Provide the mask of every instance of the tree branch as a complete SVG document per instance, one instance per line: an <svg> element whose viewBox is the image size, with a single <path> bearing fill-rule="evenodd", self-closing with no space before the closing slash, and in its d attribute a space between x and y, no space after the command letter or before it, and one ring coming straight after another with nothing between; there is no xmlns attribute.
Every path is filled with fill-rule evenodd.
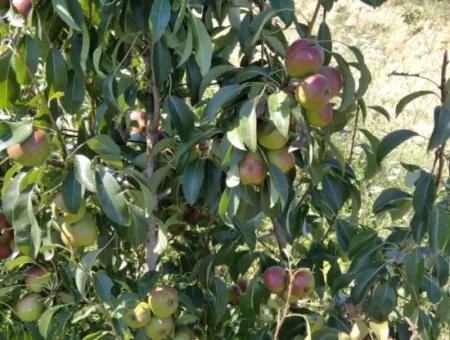
<svg viewBox="0 0 450 340"><path fill-rule="evenodd" d="M447 67L449 62L448 57L448 52L447 49L444 53L443 60L441 75L441 83L440 87L441 93L441 104L444 105L446 101L448 95L446 86L447 74ZM444 161L445 152L446 144L445 142L436 152L436 159L438 159L438 171L436 179L436 187L439 187L443 172L445 159Z"/></svg>
<svg viewBox="0 0 450 340"><path fill-rule="evenodd" d="M283 228L279 219L277 218L271 218L274 230L274 232L277 242L281 256L285 259L287 259L287 256L285 252L287 243Z"/></svg>
<svg viewBox="0 0 450 340"><path fill-rule="evenodd" d="M320 0L317 0L317 3L314 11L313 16L310 22L309 21L308 29L307 38L311 38L313 29L319 13L320 7L321 5Z"/></svg>

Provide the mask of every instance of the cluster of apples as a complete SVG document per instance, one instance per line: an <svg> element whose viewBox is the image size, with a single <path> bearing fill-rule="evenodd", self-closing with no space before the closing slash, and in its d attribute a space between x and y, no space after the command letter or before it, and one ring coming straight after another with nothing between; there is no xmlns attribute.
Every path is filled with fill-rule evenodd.
<svg viewBox="0 0 450 340"><path fill-rule="evenodd" d="M285 63L287 74L291 77L299 79L299 83L295 91L295 96L300 105L304 108L307 121L311 126L318 127L322 127L327 125L333 120L333 107L330 100L339 94L343 86L342 76L340 72L335 68L324 65L324 52L321 46L317 43L309 39L299 39L292 44L288 49L286 54Z"/></svg>
<svg viewBox="0 0 450 340"><path fill-rule="evenodd" d="M271 122L268 121L263 123L258 127L257 140L260 146L264 147L267 150L266 155L269 162L285 173L289 172L295 165L295 160L293 155L288 150L286 146L288 139L279 132ZM239 164L239 174L241 183L245 185L261 185L264 181L267 175L267 168L265 163L261 156L258 152L247 152L241 160Z"/></svg>
<svg viewBox="0 0 450 340"><path fill-rule="evenodd" d="M42 314L44 309L44 305L43 300L40 294L48 284L51 278L51 273L41 266L35 266L28 270L24 278L26 294L16 303L15 311L18 317L25 322L30 322L38 320Z"/></svg>
<svg viewBox="0 0 450 340"><path fill-rule="evenodd" d="M11 226L8 222L5 215L2 213L0 213L0 260L2 260L8 258L12 253L15 247L13 238L14 236L13 230Z"/></svg>
<svg viewBox="0 0 450 340"><path fill-rule="evenodd" d="M279 296L286 301L289 299L289 303L293 303L299 300L305 298L313 293L315 286L315 282L313 274L308 268L300 268L295 270L291 278L287 270L280 266L271 266L264 271L263 279L265 287L271 292ZM290 292L288 291L290 286Z"/></svg>
<svg viewBox="0 0 450 340"><path fill-rule="evenodd" d="M17 13L23 16L27 16L32 7L32 0L11 0L11 3L16 13ZM9 5L10 1L8 0L0 0L0 9L6 8Z"/></svg>
<svg viewBox="0 0 450 340"><path fill-rule="evenodd" d="M129 309L124 312L123 316L124 320L129 327L133 329L144 328L146 336L152 340L160 340L169 338L175 328L173 316L178 309L178 293L175 288L166 286L160 286L152 290L149 295L148 302L141 302L136 305L134 309ZM173 339L178 340L188 340L195 339L194 333L188 327L182 327L176 331Z"/></svg>

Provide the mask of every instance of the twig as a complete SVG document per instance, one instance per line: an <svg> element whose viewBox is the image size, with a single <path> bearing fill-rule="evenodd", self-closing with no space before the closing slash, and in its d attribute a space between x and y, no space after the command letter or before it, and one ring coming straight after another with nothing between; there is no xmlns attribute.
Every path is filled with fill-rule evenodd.
<svg viewBox="0 0 450 340"><path fill-rule="evenodd" d="M313 28L318 16L321 4L320 0L318 0L314 11L313 16L310 22L309 21L308 29L307 38L310 38L312 35Z"/></svg>
<svg viewBox="0 0 450 340"><path fill-rule="evenodd" d="M447 92L446 85L447 75L446 77L447 71L447 67L449 62L448 58L448 54L447 49L444 53L443 60L441 76L441 84L440 88L441 92L441 102L443 106L446 101L448 93ZM436 152L436 156L435 156L438 160L438 171L436 179L436 187L439 187L443 172L446 143L444 143Z"/></svg>
<svg viewBox="0 0 450 340"><path fill-rule="evenodd" d="M283 228L278 218L271 218L273 224L275 237L276 237L277 242L281 256L285 259L287 259L287 256L285 252L287 243Z"/></svg>
<svg viewBox="0 0 450 340"><path fill-rule="evenodd" d="M352 141L351 145L350 154L347 163L350 164L352 160L354 152L354 149L356 141L356 136L358 128L359 118L360 108L358 105L355 119L355 123L352 137Z"/></svg>
<svg viewBox="0 0 450 340"><path fill-rule="evenodd" d="M430 78L423 76L418 73L414 74L402 72L398 72L394 71L387 75L390 77L393 76L408 77L412 77L421 79L426 80L437 86L439 88L441 88L441 86L433 80Z"/></svg>
<svg viewBox="0 0 450 340"><path fill-rule="evenodd" d="M56 121L50 106L50 103L47 103L47 108L49 117L51 121L52 125L55 130L59 141L61 145L62 156L64 160L66 160L68 155L64 139L64 137L61 131L58 127L56 123Z"/></svg>

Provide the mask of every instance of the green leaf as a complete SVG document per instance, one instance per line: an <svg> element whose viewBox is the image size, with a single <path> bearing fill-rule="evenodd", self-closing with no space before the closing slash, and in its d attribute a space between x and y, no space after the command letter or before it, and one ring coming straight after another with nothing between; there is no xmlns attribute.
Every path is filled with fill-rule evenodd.
<svg viewBox="0 0 450 340"><path fill-rule="evenodd" d="M437 207L433 207L429 214L427 223L429 228L429 238L430 248L432 252L436 254L440 251L444 251L447 246L448 242L450 238L450 214L446 211Z"/></svg>
<svg viewBox="0 0 450 340"><path fill-rule="evenodd" d="M78 182L86 187L89 191L94 192L96 191L95 178L95 173L90 159L83 155L74 155L74 162L75 176Z"/></svg>
<svg viewBox="0 0 450 340"><path fill-rule="evenodd" d="M121 151L118 145L114 142L110 136L100 134L88 140L87 144L90 149L96 153L104 160L108 163L115 166L120 168L122 166L121 155Z"/></svg>
<svg viewBox="0 0 450 340"><path fill-rule="evenodd" d="M374 106L369 106L367 107L381 114L389 121L390 119L390 115L388 111L384 108L381 106L376 105Z"/></svg>
<svg viewBox="0 0 450 340"><path fill-rule="evenodd" d="M450 136L450 109L446 109L445 107L437 107L434 112L434 127L429 143L428 147L428 151L435 149L446 143Z"/></svg>
<svg viewBox="0 0 450 340"><path fill-rule="evenodd" d="M64 91L68 81L67 70L66 64L63 55L59 49L54 48L50 50L50 51L47 57L46 64L46 79L50 90L50 94L57 92Z"/></svg>
<svg viewBox="0 0 450 340"><path fill-rule="evenodd" d="M317 39L318 42L323 49L325 58L324 65L328 65L330 63L332 56L332 41L331 32L329 27L325 21L322 21L321 25L320 23Z"/></svg>
<svg viewBox="0 0 450 340"><path fill-rule="evenodd" d="M15 243L22 253L25 255L36 258L39 253L41 242L41 231L34 214L32 202L33 191L34 187L30 185L20 193L15 204L12 216L12 225L14 226L15 238Z"/></svg>
<svg viewBox="0 0 450 340"><path fill-rule="evenodd" d="M221 88L214 95L208 103L206 109L207 114L210 121L214 121L221 107L223 107L226 103L230 101L239 94L240 94L244 87L236 84L225 86Z"/></svg>
<svg viewBox="0 0 450 340"><path fill-rule="evenodd" d="M366 293L370 286L374 284L375 279L376 275L380 272L380 270L384 268L383 264L381 267L375 268L366 269L357 274L355 280L355 284L351 291L351 299L353 303L359 303L364 297Z"/></svg>
<svg viewBox="0 0 450 340"><path fill-rule="evenodd" d="M158 88L162 89L164 84L169 78L171 73L172 67L172 60L171 55L168 49L163 45L162 41L158 41L154 46L153 51L153 68L155 72L156 83Z"/></svg>
<svg viewBox="0 0 450 340"><path fill-rule="evenodd" d="M54 316L57 311L64 307L63 305L59 305L48 308L43 314L42 314L38 321L38 324L39 332L43 337L47 339L51 334L51 330L53 325L54 320L53 319Z"/></svg>
<svg viewBox="0 0 450 340"><path fill-rule="evenodd" d="M217 65L219 66L212 67L208 72L203 78L200 85L199 89L199 93L198 97L201 99L202 98L205 91L212 81L220 77L226 73L236 69L236 67L232 65Z"/></svg>
<svg viewBox="0 0 450 340"><path fill-rule="evenodd" d="M292 97L288 95L284 92L278 92L273 94L268 97L268 108L271 119L278 131L285 137L287 137L289 133L290 119L291 108L294 103Z"/></svg>
<svg viewBox="0 0 450 340"><path fill-rule="evenodd" d="M406 107L409 103L418 98L427 95L432 94L436 94L432 91L417 91L406 96L399 101L396 107L396 116L398 116Z"/></svg>
<svg viewBox="0 0 450 340"><path fill-rule="evenodd" d="M113 288L113 283L112 281L107 274L103 271L99 271L99 272L94 273L94 284L95 290L100 299L108 305L112 305L113 299L111 292L112 286Z"/></svg>
<svg viewBox="0 0 450 340"><path fill-rule="evenodd" d="M68 113L75 114L79 112L84 101L85 95L85 80L83 74L76 72L70 71L66 88L64 92L64 96L61 100L61 104Z"/></svg>
<svg viewBox="0 0 450 340"><path fill-rule="evenodd" d="M209 70L211 66L212 57L213 51L213 45L210 36L203 23L200 19L192 15L191 16L191 25L193 29L194 38L195 54L195 59L200 69L202 76L205 76Z"/></svg>
<svg viewBox="0 0 450 340"><path fill-rule="evenodd" d="M377 149L377 163L380 164L386 156L390 153L397 147L404 142L413 137L418 136L416 132L409 130L405 129L401 129L392 132L385 136L381 141Z"/></svg>
<svg viewBox="0 0 450 340"><path fill-rule="evenodd" d="M14 55L14 68L16 76L18 83L23 85L27 84L31 81L30 76L30 72L32 76L37 72L38 64L38 48L36 42L31 36L27 35L22 37L19 43L17 50L17 55Z"/></svg>
<svg viewBox="0 0 450 340"><path fill-rule="evenodd" d="M189 163L183 172L182 181L182 186L184 195L187 201L190 205L194 205L197 200L199 196L204 179L205 162L202 160L195 159Z"/></svg>
<svg viewBox="0 0 450 340"><path fill-rule="evenodd" d="M254 250L256 246L257 239L255 231L255 228L253 224L237 220L238 219L233 219L233 224L239 232L242 238L251 250Z"/></svg>
<svg viewBox="0 0 450 340"><path fill-rule="evenodd" d="M5 192L3 193L2 200L2 206L3 212L6 216L8 221L12 221L14 208L19 197L20 193L20 184L25 175L23 172L16 175L11 181L6 188Z"/></svg>
<svg viewBox="0 0 450 340"><path fill-rule="evenodd" d="M158 42L164 33L169 23L171 15L171 8L170 1L162 0L155 0L152 6L149 19L150 28L152 32L152 35L154 42Z"/></svg>
<svg viewBox="0 0 450 340"><path fill-rule="evenodd" d="M182 66L185 62L186 63L189 58L192 54L193 52L193 36L191 27L189 25L187 35L184 45L184 48L180 58L180 60L177 66L178 67Z"/></svg>
<svg viewBox="0 0 450 340"><path fill-rule="evenodd" d="M247 100L241 107L239 111L239 122L238 131L240 139L243 143L250 151L255 152L257 149L257 118L254 101L257 100Z"/></svg>
<svg viewBox="0 0 450 340"><path fill-rule="evenodd" d="M64 205L72 214L76 214L80 210L81 204L84 194L84 189L82 185L78 181L75 175L75 170L71 168L64 179L62 187L62 193Z"/></svg>
<svg viewBox="0 0 450 340"><path fill-rule="evenodd" d="M26 140L32 134L33 130L32 124L29 122L23 121L25 122L12 122L2 121L0 124L0 151L1 151L13 145L18 144Z"/></svg>
<svg viewBox="0 0 450 340"><path fill-rule="evenodd" d="M149 223L148 218L145 217L144 211L135 205L131 205L130 210L131 208L131 223L128 230L128 238L133 248L137 249L141 245L145 242L148 232L148 225Z"/></svg>
<svg viewBox="0 0 450 340"><path fill-rule="evenodd" d="M102 249L98 249L90 252L83 256L81 260L77 265L75 272L75 280L76 286L83 299L86 295L86 284L93 266L99 254L101 253Z"/></svg>
<svg viewBox="0 0 450 340"><path fill-rule="evenodd" d="M360 72L359 82L359 86L357 91L355 94L355 99L360 99L364 96L367 91L372 78L370 71L367 66L365 62L364 56L358 48L354 46L349 46L348 48L352 51L356 58L358 63L358 67L357 67Z"/></svg>
<svg viewBox="0 0 450 340"><path fill-rule="evenodd" d="M286 26L287 27L291 25L293 21L295 10L294 1L292 0L270 0L270 4L273 9L277 11L278 16L280 17Z"/></svg>
<svg viewBox="0 0 450 340"><path fill-rule="evenodd" d="M270 19L275 16L278 12L274 10L264 9L266 10L261 11L258 15L250 24L250 38L251 38L250 42L247 46L252 49L256 46L257 43L261 38L262 33L265 26Z"/></svg>
<svg viewBox="0 0 450 340"><path fill-rule="evenodd" d="M171 120L175 127L177 131L183 140L187 140L191 135L194 128L194 114L186 103L181 99L175 96L169 96L168 101L168 110Z"/></svg>
<svg viewBox="0 0 450 340"><path fill-rule="evenodd" d="M388 283L385 283L378 286L375 290L370 298L369 303L368 311L369 315L373 320L378 321L384 321L388 319L388 315L396 308L397 304L397 297L395 289Z"/></svg>
<svg viewBox="0 0 450 340"><path fill-rule="evenodd" d="M420 250L421 249L416 249L406 256L405 261L405 268L407 280L410 285L418 290L422 284L424 279L425 271L425 265L424 258Z"/></svg>
<svg viewBox="0 0 450 340"><path fill-rule="evenodd" d="M11 53L5 53L2 55L0 55L0 109L9 108L13 107L17 98L18 98L20 89L19 85L17 82L15 73L12 66L11 57Z"/></svg>
<svg viewBox="0 0 450 340"><path fill-rule="evenodd" d="M25 265L23 264L28 264L35 263L35 261L32 257L26 256L21 256L16 258L7 260L4 265L5 270L7 271L11 271L19 267Z"/></svg>
<svg viewBox="0 0 450 340"><path fill-rule="evenodd" d="M337 214L349 197L350 192L348 187L344 181L337 177L333 176L329 174L323 175L322 184L322 194L323 198L333 210L335 214Z"/></svg>
<svg viewBox="0 0 450 340"><path fill-rule="evenodd" d="M229 297L228 296L228 290L226 285L224 281L218 277L214 277L214 296L215 300L214 307L214 316L215 324L219 324L225 314L227 307Z"/></svg>
<svg viewBox="0 0 450 340"><path fill-rule="evenodd" d="M331 53L337 62L343 79L343 86L342 99L341 104L338 110L343 111L347 109L352 103L355 97L355 83L354 79L347 62L345 60L341 55L336 53Z"/></svg>
<svg viewBox="0 0 450 340"><path fill-rule="evenodd" d="M283 205L283 206L287 204L288 200L289 192L289 186L287 178L285 174L277 167L271 164L269 164L269 168L271 188L271 195L273 190L275 190L277 194L280 198Z"/></svg>
<svg viewBox="0 0 450 340"><path fill-rule="evenodd" d="M128 226L130 222L130 214L126 198L118 183L112 174L105 170L98 170L95 175L97 191L97 196L100 202L100 204L107 217L112 221L123 226Z"/></svg>
<svg viewBox="0 0 450 340"><path fill-rule="evenodd" d="M55 11L62 20L72 29L77 31L81 31L81 27L84 21L82 10L79 1L67 0L52 0L52 4Z"/></svg>
<svg viewBox="0 0 450 340"><path fill-rule="evenodd" d="M402 202L406 200L411 200L412 196L408 193L396 188L388 188L383 191L374 202L372 210L374 214L378 214L385 211L388 211L396 207L396 203L400 201Z"/></svg>
<svg viewBox="0 0 450 340"><path fill-rule="evenodd" d="M416 213L419 217L426 217L431 210L436 196L436 180L435 176L425 171L421 171L419 177L415 183L415 190L413 196L413 206Z"/></svg>

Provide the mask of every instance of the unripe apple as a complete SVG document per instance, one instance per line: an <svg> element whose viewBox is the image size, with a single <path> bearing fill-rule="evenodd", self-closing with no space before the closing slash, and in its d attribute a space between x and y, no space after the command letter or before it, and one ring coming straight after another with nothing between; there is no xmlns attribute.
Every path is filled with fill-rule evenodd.
<svg viewBox="0 0 450 340"><path fill-rule="evenodd" d="M133 309L127 310L124 314L124 319L127 324L129 328L140 328L146 326L150 322L151 316L151 311L149 305L145 302L141 302Z"/></svg>
<svg viewBox="0 0 450 340"><path fill-rule="evenodd" d="M22 15L23 16L27 16L32 6L32 0L12 0L11 2L14 8L17 13Z"/></svg>
<svg viewBox="0 0 450 340"><path fill-rule="evenodd" d="M314 290L315 286L315 280L313 274L309 269L305 268L299 268L294 274L291 285L291 294L300 299L302 299L312 294Z"/></svg>
<svg viewBox="0 0 450 340"><path fill-rule="evenodd" d="M321 46L317 43L309 39L299 39L292 44L288 49L286 53L285 64L288 75L292 77L302 77L317 72L324 63L324 52Z"/></svg>
<svg viewBox="0 0 450 340"><path fill-rule="evenodd" d="M178 307L178 294L177 290L171 287L165 286L157 287L150 292L149 299L149 303L151 310L157 317L161 318L165 318L172 315L177 311Z"/></svg>
<svg viewBox="0 0 450 340"><path fill-rule="evenodd" d="M44 306L39 295L40 294L32 293L25 296L17 302L15 309L18 316L22 321L27 322L35 321L39 319L42 313Z"/></svg>
<svg viewBox="0 0 450 340"><path fill-rule="evenodd" d="M192 340L196 339L196 337L193 331L190 329L186 327L182 327L176 331L175 335L173 338L173 340Z"/></svg>
<svg viewBox="0 0 450 340"><path fill-rule="evenodd" d="M50 154L51 150L51 144L50 139L45 131L39 128L33 128L32 134L22 143L13 145L7 148L7 153L10 158L25 166L38 166L42 164L46 161Z"/></svg>
<svg viewBox="0 0 450 340"><path fill-rule="evenodd" d="M134 133L145 133L147 125L147 113L144 111L135 111L130 114L130 118L132 122L133 121L137 122L138 127L134 126L133 126L131 130Z"/></svg>
<svg viewBox="0 0 450 340"><path fill-rule="evenodd" d="M229 303L233 304L237 302L241 296L242 295L242 291L240 287L238 285L234 285L229 288Z"/></svg>
<svg viewBox="0 0 450 340"><path fill-rule="evenodd" d="M86 200L82 199L79 210L74 214L73 214L65 207L62 195L61 193L58 193L54 200L55 205L61 210L63 211L63 222L67 223L72 224L80 220L86 213Z"/></svg>
<svg viewBox="0 0 450 340"><path fill-rule="evenodd" d="M322 75L318 74L314 74L302 80L298 86L295 93L297 101L307 110L314 111L318 111L327 105L331 97L331 92L329 83L327 79Z"/></svg>
<svg viewBox="0 0 450 340"><path fill-rule="evenodd" d="M291 305L299 300L298 297L297 297L291 293L291 295L289 297L289 302L288 299L288 289L286 289L281 293L277 295L283 299L283 300L287 302L288 301Z"/></svg>
<svg viewBox="0 0 450 340"><path fill-rule="evenodd" d="M65 292L61 292L57 295L59 299L63 304L73 304L75 303L75 299L73 295L74 294L72 294Z"/></svg>
<svg viewBox="0 0 450 340"><path fill-rule="evenodd" d="M243 185L259 185L263 183L267 175L267 171L266 166L263 160L259 154L255 152L256 153L247 152L239 164L239 172L240 180Z"/></svg>
<svg viewBox="0 0 450 340"><path fill-rule="evenodd" d="M282 293L286 287L287 283L287 275L286 271L283 267L279 266L272 266L264 271L263 278L264 284L267 289L273 293Z"/></svg>
<svg viewBox="0 0 450 340"><path fill-rule="evenodd" d="M318 111L306 111L306 119L309 124L314 127L323 127L329 124L333 121L333 107L331 103L330 103L325 106L325 107Z"/></svg>
<svg viewBox="0 0 450 340"><path fill-rule="evenodd" d="M152 340L158 340L167 339L170 335L174 327L174 323L172 317L171 316L163 318L152 317L149 323L145 327L145 334Z"/></svg>
<svg viewBox="0 0 450 340"><path fill-rule="evenodd" d="M12 254L12 250L9 243L0 243L0 260L6 259L7 258Z"/></svg>
<svg viewBox="0 0 450 340"><path fill-rule="evenodd" d="M327 66L323 66L320 70L319 73L325 77L328 80L330 89L330 93L331 97L338 95L341 90L343 86L343 82L341 73L335 68Z"/></svg>
<svg viewBox="0 0 450 340"><path fill-rule="evenodd" d="M288 139L282 135L273 125L269 124L263 124L258 130L257 139L259 144L267 149L272 150L280 149L286 144Z"/></svg>
<svg viewBox="0 0 450 340"><path fill-rule="evenodd" d="M25 285L27 289L28 290L32 292L41 292L46 286L50 280L51 276L51 275L46 269L39 266L35 266L28 271L25 276Z"/></svg>
<svg viewBox="0 0 450 340"><path fill-rule="evenodd" d="M93 217L89 214L85 214L80 220L73 224L64 223L62 227L61 238L65 245L69 247L75 248L79 248L89 246L95 243L96 239L97 239L98 229Z"/></svg>
<svg viewBox="0 0 450 340"><path fill-rule="evenodd" d="M271 150L267 152L267 155L269 162L273 164L283 172L286 173L292 169L295 165L295 161L294 156L290 153L288 152L287 148L281 148L283 149L275 150Z"/></svg>
<svg viewBox="0 0 450 340"><path fill-rule="evenodd" d="M11 230L11 226L8 222L5 215L2 213L0 213L0 243L8 243L12 240L13 236L13 231Z"/></svg>

